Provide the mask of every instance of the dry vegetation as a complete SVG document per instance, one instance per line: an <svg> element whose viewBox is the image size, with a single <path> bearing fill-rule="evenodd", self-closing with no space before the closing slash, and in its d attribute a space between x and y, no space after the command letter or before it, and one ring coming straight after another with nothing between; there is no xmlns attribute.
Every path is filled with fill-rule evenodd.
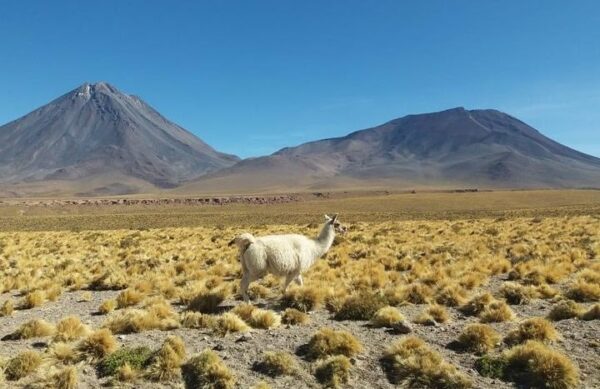
<svg viewBox="0 0 600 389"><path fill-rule="evenodd" d="M466 220L425 220L350 223L349 233L337 238L331 251L304 276L305 286L293 286L282 296L281 280L270 276L252 285L250 292L256 301L252 305L240 303L238 295L240 268L235 251L226 244L242 228L233 226L167 228L134 230L13 232L0 232L0 378L21 386L75 388L80 381L90 385L130 383L144 388L177 385L218 388L299 386L362 387L377 379L377 388L401 384L447 388L528 386L564 388L600 386L599 343L592 335L600 333L600 219L594 215L583 216L486 218ZM294 231L314 236L317 224L292 226L263 224L244 228L260 234Z"/></svg>

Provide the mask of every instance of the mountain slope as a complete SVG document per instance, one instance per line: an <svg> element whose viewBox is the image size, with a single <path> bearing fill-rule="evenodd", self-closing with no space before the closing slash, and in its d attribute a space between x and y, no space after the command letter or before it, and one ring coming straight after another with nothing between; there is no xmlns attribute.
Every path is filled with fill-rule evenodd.
<svg viewBox="0 0 600 389"><path fill-rule="evenodd" d="M172 187L206 173L232 165L240 159L234 156L218 152L189 132L166 119L138 97L124 94L108 83L101 82L94 84L85 84L17 120L0 127L0 183L20 183L44 180L76 182L99 176L105 177L103 188L122 183L123 177L130 177L150 183L159 187ZM111 176L118 177L118 181L111 182Z"/></svg>
<svg viewBox="0 0 600 389"><path fill-rule="evenodd" d="M355 132L343 137L310 142L296 147L285 148L269 156L244 160L233 166L203 177L180 190L192 191L199 187L217 190L264 190L341 187L360 187L376 185L400 187L421 186L435 187L464 185L487 187L521 188L598 186L600 181L600 159L576 151L549 139L533 128L509 115L495 110L468 110L457 108L440 112L406 116L372 128Z"/></svg>

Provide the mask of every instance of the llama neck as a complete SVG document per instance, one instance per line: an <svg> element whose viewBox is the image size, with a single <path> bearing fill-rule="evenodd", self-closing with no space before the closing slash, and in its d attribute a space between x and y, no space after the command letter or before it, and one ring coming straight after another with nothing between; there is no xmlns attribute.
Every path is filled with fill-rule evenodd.
<svg viewBox="0 0 600 389"><path fill-rule="evenodd" d="M320 232L316 240L316 244L318 249L318 257L324 255L330 248L334 240L335 236L335 232L333 227L329 223L325 223Z"/></svg>

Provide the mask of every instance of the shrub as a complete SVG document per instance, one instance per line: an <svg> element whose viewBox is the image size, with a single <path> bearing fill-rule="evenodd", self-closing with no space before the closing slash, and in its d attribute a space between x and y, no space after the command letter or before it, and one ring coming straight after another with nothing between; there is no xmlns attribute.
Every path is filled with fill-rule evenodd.
<svg viewBox="0 0 600 389"><path fill-rule="evenodd" d="M299 325L308 323L310 321L310 317L305 313L301 311L294 308L287 308L284 312L282 316L282 321L284 324L295 325Z"/></svg>
<svg viewBox="0 0 600 389"><path fill-rule="evenodd" d="M554 321L558 321L578 317L582 313L583 309L580 305L575 302L571 300L563 300L554 306L548 315L548 318Z"/></svg>
<svg viewBox="0 0 600 389"><path fill-rule="evenodd" d="M294 375L299 371L299 367L294 357L290 354L286 352L275 352L269 351L264 353L261 361L254 364L254 369L267 375L274 377L285 375Z"/></svg>
<svg viewBox="0 0 600 389"><path fill-rule="evenodd" d="M194 388L213 389L229 389L234 388L235 382L234 376L216 353L211 350L206 350L199 354L189 359L182 367L183 376L186 383L186 387Z"/></svg>
<svg viewBox="0 0 600 389"><path fill-rule="evenodd" d="M43 291L37 290L38 291L33 291L26 294L19 305L19 309L29 309L40 306L44 303L45 299L45 295Z"/></svg>
<svg viewBox="0 0 600 389"><path fill-rule="evenodd" d="M428 347L421 339L412 336L403 338L391 345L385 352L381 360L385 372L390 382L394 384L398 384L408 379L408 385L413 385L440 388L470 388L472 384L471 380L454 366L444 361L438 353Z"/></svg>
<svg viewBox="0 0 600 389"><path fill-rule="evenodd" d="M107 314L113 311L117 308L118 302L114 299L109 299L102 302L98 309L98 312L102 314Z"/></svg>
<svg viewBox="0 0 600 389"><path fill-rule="evenodd" d="M377 311L387 305L387 300L381 295L374 293L363 292L358 294L348 297L343 304L340 310L336 313L335 318L337 320L370 320Z"/></svg>
<svg viewBox="0 0 600 389"><path fill-rule="evenodd" d="M148 347L142 346L133 348L129 347L123 347L108 355L101 360L98 366L98 372L100 376L110 376L115 374L119 368L126 364L128 364L131 368L139 370L146 365L152 355L152 351Z"/></svg>
<svg viewBox="0 0 600 389"><path fill-rule="evenodd" d="M581 314L581 319L584 320L599 320L600 318L600 304L595 304L587 311Z"/></svg>
<svg viewBox="0 0 600 389"><path fill-rule="evenodd" d="M576 301L583 302L591 302L600 300L600 284L583 281L580 280L569 288L566 294L567 297Z"/></svg>
<svg viewBox="0 0 600 389"><path fill-rule="evenodd" d="M318 364L315 371L315 375L318 381L326 387L337 388L341 387L343 384L347 384L349 380L351 364L349 359L343 355L336 355L328 358Z"/></svg>
<svg viewBox="0 0 600 389"><path fill-rule="evenodd" d="M61 342L56 342L51 345L49 349L49 353L51 357L64 364L74 363L78 360L78 356L75 351L74 347L69 344Z"/></svg>
<svg viewBox="0 0 600 389"><path fill-rule="evenodd" d="M77 350L86 355L93 360L101 359L118 349L118 345L112 333L107 329L101 329L92 333L78 343Z"/></svg>
<svg viewBox="0 0 600 389"><path fill-rule="evenodd" d="M192 298L188 305L188 309L194 311L205 313L217 313L219 310L219 305L225 300L226 296L225 290L221 289L222 290L207 292L202 292L198 294Z"/></svg>
<svg viewBox="0 0 600 389"><path fill-rule="evenodd" d="M42 358L38 352L32 351L25 351L8 360L4 368L4 373L7 379L12 381L20 379L36 371L42 362Z"/></svg>
<svg viewBox="0 0 600 389"><path fill-rule="evenodd" d="M404 317L397 308L390 306L386 306L379 309L372 317L370 322L372 326L377 327L381 327L392 328L400 322L404 321Z"/></svg>
<svg viewBox="0 0 600 389"><path fill-rule="evenodd" d="M515 282L504 282L501 289L501 292L508 303L515 305L528 304L530 300L539 296L535 287L529 286L524 286L519 284Z"/></svg>
<svg viewBox="0 0 600 389"><path fill-rule="evenodd" d="M141 302L143 298L143 294L133 289L128 288L119 293L116 299L118 309L119 308L125 308L136 305Z"/></svg>
<svg viewBox="0 0 600 389"><path fill-rule="evenodd" d="M255 309L252 313L248 323L255 328L266 329L278 327L281 323L281 316L271 310Z"/></svg>
<svg viewBox="0 0 600 389"><path fill-rule="evenodd" d="M250 328L241 318L236 315L232 313L225 313L217 317L213 327L213 329L218 335L224 336L230 333L239 332L246 332L250 330Z"/></svg>
<svg viewBox="0 0 600 389"><path fill-rule="evenodd" d="M27 339L37 337L41 337L50 336L54 334L56 330L54 326L42 319L33 319L21 325L17 330L1 339L6 340L12 340Z"/></svg>
<svg viewBox="0 0 600 389"><path fill-rule="evenodd" d="M506 343L511 344L516 344L523 343L528 340L534 340L542 342L550 342L556 340L558 337L558 333L552 324L547 320L543 318L530 318L525 320L518 325L518 328L510 332L505 339Z"/></svg>
<svg viewBox="0 0 600 389"><path fill-rule="evenodd" d="M185 346L183 340L177 336L168 336L159 350L153 355L149 365L146 377L155 381L165 382L177 380L180 376L180 368L186 356Z"/></svg>
<svg viewBox="0 0 600 389"><path fill-rule="evenodd" d="M14 305L12 301L13 300L6 300L2 305L0 308L0 317L9 316L11 316L14 310Z"/></svg>
<svg viewBox="0 0 600 389"><path fill-rule="evenodd" d="M247 303L241 303L232 309L230 312L237 315L238 316L243 320L247 322L251 321L252 313L257 309L253 304Z"/></svg>
<svg viewBox="0 0 600 389"><path fill-rule="evenodd" d="M466 351L482 354L490 351L497 345L500 340L500 336L491 326L484 324L469 324L462 332L459 336L457 342L460 348Z"/></svg>
<svg viewBox="0 0 600 389"><path fill-rule="evenodd" d="M66 342L78 339L90 333L90 329L82 323L78 317L74 316L68 316L59 322L56 327L56 333L54 337L54 341L62 341Z"/></svg>
<svg viewBox="0 0 600 389"><path fill-rule="evenodd" d="M481 321L484 323L509 321L514 319L515 315L511 308L503 301L497 301L489 304L479 316Z"/></svg>
<svg viewBox="0 0 600 389"><path fill-rule="evenodd" d="M359 353L363 349L360 343L351 333L342 330L338 331L328 328L322 328L312 336L307 346L307 356L312 359L318 359L333 355L343 355L351 357Z"/></svg>
<svg viewBox="0 0 600 389"><path fill-rule="evenodd" d="M323 303L324 295L321 289L311 286L304 286L300 287L292 287L287 290L282 298L281 303L283 307L294 308L303 312L309 312L319 307Z"/></svg>
<svg viewBox="0 0 600 389"><path fill-rule="evenodd" d="M459 310L466 315L472 316L480 314L488 305L495 301L494 297L488 292L485 292L474 297L465 304L460 307Z"/></svg>
<svg viewBox="0 0 600 389"><path fill-rule="evenodd" d="M203 314L199 312L184 312L181 316L180 322L183 327L188 328L193 328L197 329L204 328L213 328L216 321L215 317L207 314Z"/></svg>
<svg viewBox="0 0 600 389"><path fill-rule="evenodd" d="M476 362L475 366L477 370L482 376L497 379L503 379L508 366L508 362L506 358L502 356L498 357L494 357L489 355L484 355L483 357L479 358Z"/></svg>
<svg viewBox="0 0 600 389"><path fill-rule="evenodd" d="M168 330L180 327L177 314L167 305L158 304L150 307L146 310L142 309L129 309L113 313L103 324L103 327L109 328L112 332L117 334L136 333L153 329Z"/></svg>
<svg viewBox="0 0 600 389"><path fill-rule="evenodd" d="M72 366L67 366L53 373L46 379L44 383L44 387L48 388L65 389L78 389L78 376L76 367Z"/></svg>
<svg viewBox="0 0 600 389"><path fill-rule="evenodd" d="M528 387L540 387L557 389L578 387L579 381L579 372L577 368L569 358L539 342L529 341L522 345L516 346L504 353L508 363L506 370L505 376L521 385Z"/></svg>

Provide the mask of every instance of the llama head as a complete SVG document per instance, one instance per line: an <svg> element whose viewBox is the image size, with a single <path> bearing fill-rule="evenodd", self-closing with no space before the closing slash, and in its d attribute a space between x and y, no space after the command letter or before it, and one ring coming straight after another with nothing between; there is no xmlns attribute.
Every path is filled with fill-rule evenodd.
<svg viewBox="0 0 600 389"><path fill-rule="evenodd" d="M325 215L326 223L327 224L331 226L337 232L341 234L344 234L347 230L346 226L342 225L339 221L338 218L338 214L334 214L332 218L331 216Z"/></svg>
<svg viewBox="0 0 600 389"><path fill-rule="evenodd" d="M248 233L242 233L231 240L228 244L228 246L231 246L235 244L242 252L246 250L250 244L254 243L255 240L252 234Z"/></svg>

